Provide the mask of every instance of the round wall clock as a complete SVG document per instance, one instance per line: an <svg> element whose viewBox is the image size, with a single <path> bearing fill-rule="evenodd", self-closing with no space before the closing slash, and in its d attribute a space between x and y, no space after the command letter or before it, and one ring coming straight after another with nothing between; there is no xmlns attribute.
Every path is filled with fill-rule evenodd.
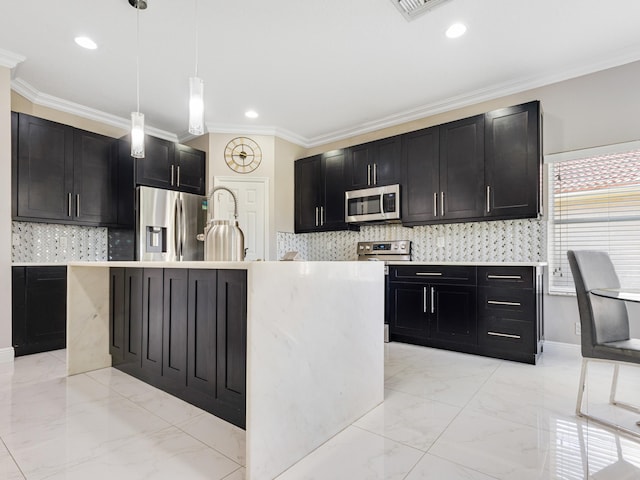
<svg viewBox="0 0 640 480"><path fill-rule="evenodd" d="M236 137L226 145L224 153L225 161L228 167L232 170L239 173L248 173L257 169L261 162L262 158L262 154L260 146L252 139L245 137Z"/></svg>

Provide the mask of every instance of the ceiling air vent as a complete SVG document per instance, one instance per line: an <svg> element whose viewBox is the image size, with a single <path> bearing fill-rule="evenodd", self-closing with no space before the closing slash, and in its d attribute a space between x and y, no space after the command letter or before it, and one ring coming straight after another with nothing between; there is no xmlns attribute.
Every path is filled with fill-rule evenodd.
<svg viewBox="0 0 640 480"><path fill-rule="evenodd" d="M441 4L450 0L391 0L407 20L412 20L425 13L429 10L440 4Z"/></svg>

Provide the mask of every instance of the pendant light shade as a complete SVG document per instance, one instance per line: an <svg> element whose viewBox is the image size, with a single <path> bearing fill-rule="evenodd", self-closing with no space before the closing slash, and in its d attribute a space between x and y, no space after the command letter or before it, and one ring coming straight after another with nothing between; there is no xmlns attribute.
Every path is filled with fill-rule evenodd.
<svg viewBox="0 0 640 480"><path fill-rule="evenodd" d="M189 82L190 87L189 106L189 127L188 129L189 133L196 135L202 135L204 132L204 100L203 96L204 92L204 84L202 79L198 77L190 77Z"/></svg>
<svg viewBox="0 0 640 480"><path fill-rule="evenodd" d="M131 156L135 158L145 158L144 135L144 114L137 112L131 112Z"/></svg>

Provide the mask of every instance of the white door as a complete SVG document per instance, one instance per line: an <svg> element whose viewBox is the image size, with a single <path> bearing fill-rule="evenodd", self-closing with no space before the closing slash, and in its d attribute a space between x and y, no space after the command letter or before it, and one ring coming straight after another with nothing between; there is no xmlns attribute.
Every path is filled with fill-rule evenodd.
<svg viewBox="0 0 640 480"><path fill-rule="evenodd" d="M258 178L214 177L214 187L223 186L234 192L238 201L238 223L244 234L245 240L246 260L267 260L268 242L266 225L268 224L268 206L269 202L268 193L268 178ZM228 219L233 220L234 216L233 200L226 191L217 191L214 196L212 205L215 219Z"/></svg>

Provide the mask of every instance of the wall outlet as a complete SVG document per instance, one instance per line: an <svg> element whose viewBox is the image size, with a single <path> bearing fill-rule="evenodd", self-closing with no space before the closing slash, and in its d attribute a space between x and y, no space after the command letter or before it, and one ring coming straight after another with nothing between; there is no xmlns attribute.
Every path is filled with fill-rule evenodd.
<svg viewBox="0 0 640 480"><path fill-rule="evenodd" d="M445 240L443 236L438 236L436 240L437 246L441 248L445 246Z"/></svg>
<svg viewBox="0 0 640 480"><path fill-rule="evenodd" d="M13 246L19 246L21 242L21 238L19 234L17 233L13 233L12 236L12 242Z"/></svg>
<svg viewBox="0 0 640 480"><path fill-rule="evenodd" d="M575 334L577 335L581 335L581 324L578 322L576 322L575 325Z"/></svg>

